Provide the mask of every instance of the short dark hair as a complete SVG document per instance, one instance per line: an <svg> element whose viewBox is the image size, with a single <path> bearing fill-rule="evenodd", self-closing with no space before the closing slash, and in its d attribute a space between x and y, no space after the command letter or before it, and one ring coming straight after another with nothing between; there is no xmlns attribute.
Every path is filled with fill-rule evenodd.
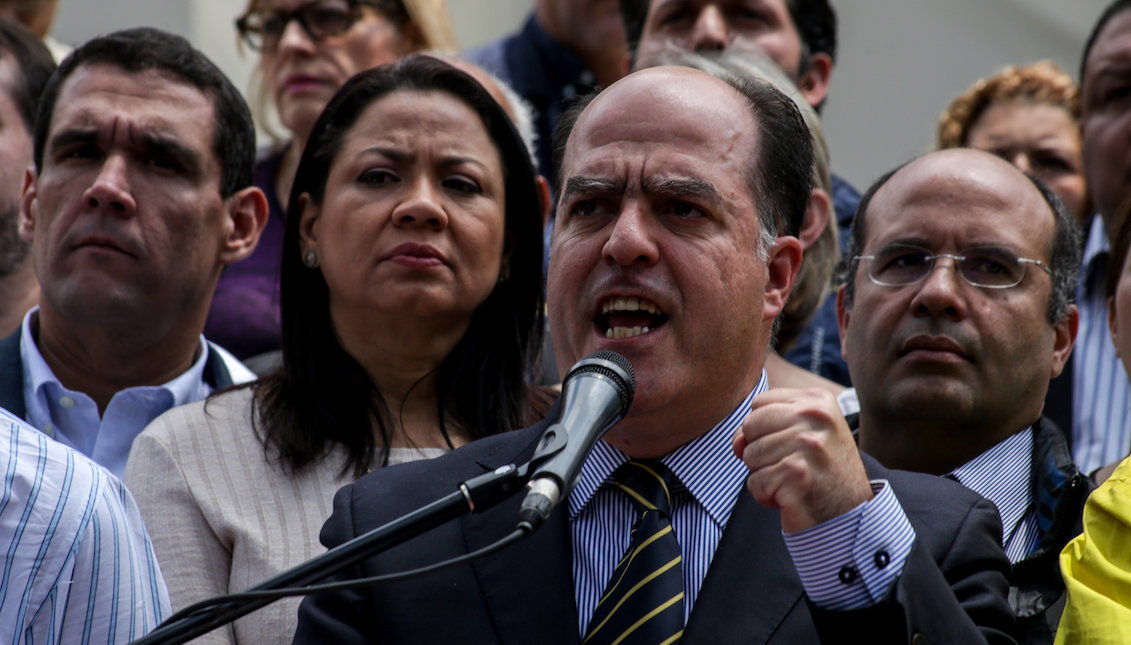
<svg viewBox="0 0 1131 645"><path fill-rule="evenodd" d="M1115 0L1106 7L1093 27L1086 41L1080 62L1079 77L1081 87L1084 81L1087 61L1091 51L1100 33L1110 20L1125 11L1131 8L1131 0Z"/></svg>
<svg viewBox="0 0 1131 645"><path fill-rule="evenodd" d="M1059 197L1038 178L1027 172L1022 172L1039 192L1054 216L1055 230L1050 253L1049 269L1051 273L1052 285L1047 311L1047 319L1054 324L1067 316L1069 306L1075 302L1075 291L1082 253L1082 235L1078 223ZM866 232L866 214L874 195L897 173L915 160L904 163L885 173L870 186L861 199L851 225L848 252L845 259L845 274L843 278L845 289L844 300L845 308L850 310L853 306L857 262L855 258L862 253Z"/></svg>
<svg viewBox="0 0 1131 645"><path fill-rule="evenodd" d="M715 76L743 96L757 125L757 143L747 163L747 184L756 203L763 231L772 238L779 234L798 236L812 192L812 169L813 153L810 132L794 102L770 83L752 76L744 76L725 69ZM598 94L594 93L584 97L563 114L553 136L553 152L556 190L559 195L562 191L564 154L569 137L582 112Z"/></svg>
<svg viewBox="0 0 1131 645"><path fill-rule="evenodd" d="M362 366L340 345L330 317L330 291L321 271L308 268L301 262L300 235L303 193L315 204L322 204L330 168L362 112L378 100L395 92L442 92L463 102L477 114L500 156L505 184L505 234L510 270L475 311L466 334L438 368L438 421L446 438L446 420L454 420L475 439L529 424L527 373L532 357L541 345L544 301L542 287L542 231L535 173L528 150L505 112L475 79L450 64L426 55L413 54L396 63L360 72L339 89L315 123L297 169L288 204L281 266L280 289L283 367L262 380L256 391L262 414L264 437L295 472L323 458L336 444L344 447L348 457L342 473L364 474L381 448L386 463L394 430L378 390Z"/></svg>
<svg viewBox="0 0 1131 645"><path fill-rule="evenodd" d="M132 73L155 71L183 81L199 90L214 102L215 122L213 129L213 150L221 166L221 196L227 197L252 184L255 155L255 129L249 109L241 94L214 63L182 37L153 28L143 27L119 31L92 39L73 51L52 75L42 95L33 134L35 164L37 171L41 170L45 146L55 105L62 87L71 74L81 66L101 64L110 65Z"/></svg>
<svg viewBox="0 0 1131 645"><path fill-rule="evenodd" d="M50 52L39 37L28 29L18 24L0 20L0 57L12 57L20 75L9 87L3 89L7 91L19 109L26 130L31 135L35 118L35 111L48 80L56 68L56 64Z"/></svg>
<svg viewBox="0 0 1131 645"><path fill-rule="evenodd" d="M809 56L815 53L825 53L835 64L837 49L837 20L835 11L828 0L785 0L786 7L797 30L802 44L802 58L799 73L807 68ZM634 55L642 34L648 10L652 0L619 0L619 7L629 49Z"/></svg>

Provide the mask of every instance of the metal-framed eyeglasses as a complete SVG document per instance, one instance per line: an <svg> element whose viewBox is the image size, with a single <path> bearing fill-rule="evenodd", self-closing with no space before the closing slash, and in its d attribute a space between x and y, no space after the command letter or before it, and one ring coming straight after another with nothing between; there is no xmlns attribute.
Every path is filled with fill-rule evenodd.
<svg viewBox="0 0 1131 645"><path fill-rule="evenodd" d="M1051 271L1041 260L1019 257L1007 248L992 246L978 246L967 248L957 255L944 253L934 254L929 250L915 245L903 244L891 244L874 254L855 256L852 261L868 260L867 273L873 283L883 286L904 286L920 282L932 272L939 257L953 260L955 270L967 283L979 287L991 289L1003 289L1018 285L1024 278L1027 265L1035 265L1051 276Z"/></svg>
<svg viewBox="0 0 1131 645"><path fill-rule="evenodd" d="M289 11L278 9L262 9L249 12L237 19L235 24L240 37L253 51L272 53L276 50L290 20L296 20L313 42L317 42L347 32L362 16L361 7L385 8L386 3L379 0L314 0Z"/></svg>

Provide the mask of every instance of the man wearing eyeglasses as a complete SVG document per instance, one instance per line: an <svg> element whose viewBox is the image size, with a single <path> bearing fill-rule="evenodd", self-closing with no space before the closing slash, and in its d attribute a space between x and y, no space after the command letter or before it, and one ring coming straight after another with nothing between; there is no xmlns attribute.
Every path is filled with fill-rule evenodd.
<svg viewBox="0 0 1131 645"><path fill-rule="evenodd" d="M1056 559L1063 545L1078 532L1083 502L1093 484L1073 465L1062 432L1040 414L1050 379L1061 373L1072 349L1079 317L1072 300L1080 254L1079 233L1069 213L1050 190L1010 165L986 153L960 149L933 153L899 168L878 180L863 198L851 231L851 263L837 302L843 353L859 398L859 446L888 467L945 475L978 492L997 506L1003 525L1003 547L1013 566L1011 600L1021 629L1037 642L1051 642L1063 603L1049 609L1064 594Z"/></svg>

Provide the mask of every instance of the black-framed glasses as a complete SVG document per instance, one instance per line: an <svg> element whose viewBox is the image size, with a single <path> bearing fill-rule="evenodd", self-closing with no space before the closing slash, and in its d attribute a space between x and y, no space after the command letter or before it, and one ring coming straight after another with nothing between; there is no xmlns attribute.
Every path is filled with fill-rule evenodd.
<svg viewBox="0 0 1131 645"><path fill-rule="evenodd" d="M252 50L271 53L275 51L289 22L295 19L311 39L316 42L347 32L362 16L361 7L381 8L382 3L372 0L312 0L290 11L271 9L252 11L238 18L235 24L241 38Z"/></svg>
<svg viewBox="0 0 1131 645"><path fill-rule="evenodd" d="M949 258L954 262L955 270L966 282L982 288L1003 289L1018 285L1024 278L1027 265L1033 264L1052 276L1051 270L1040 260L1019 257L1007 248L991 246L979 246L967 248L957 255L944 253L932 254L930 250L915 245L901 244L892 244L871 255L854 256L853 261L868 260L867 273L873 283L884 286L904 286L922 281L933 271L937 258Z"/></svg>

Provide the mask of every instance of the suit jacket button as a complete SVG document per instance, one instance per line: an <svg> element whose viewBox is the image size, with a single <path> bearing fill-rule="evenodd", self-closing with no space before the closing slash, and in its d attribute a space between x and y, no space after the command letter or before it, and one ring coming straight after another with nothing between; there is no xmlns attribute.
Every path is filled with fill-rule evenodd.
<svg viewBox="0 0 1131 645"><path fill-rule="evenodd" d="M911 643L913 645L928 645L928 640L926 636L922 633L918 633L913 636Z"/></svg>
<svg viewBox="0 0 1131 645"><path fill-rule="evenodd" d="M846 585L855 582L858 576L858 572L854 566L845 566L840 569L838 576L840 581Z"/></svg>
<svg viewBox="0 0 1131 645"><path fill-rule="evenodd" d="M885 550L880 550L875 554L874 559L875 566L880 569L885 568L890 562L890 557L889 553Z"/></svg>

